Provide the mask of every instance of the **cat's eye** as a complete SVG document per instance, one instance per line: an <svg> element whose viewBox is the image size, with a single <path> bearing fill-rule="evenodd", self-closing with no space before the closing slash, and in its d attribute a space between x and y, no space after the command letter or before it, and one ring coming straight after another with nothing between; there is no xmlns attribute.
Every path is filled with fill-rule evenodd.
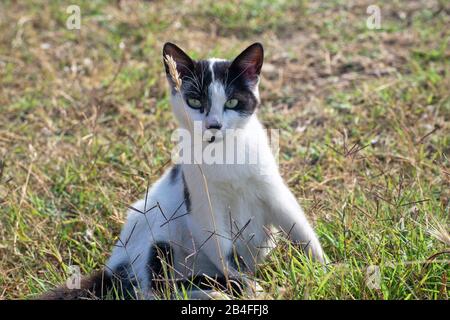
<svg viewBox="0 0 450 320"><path fill-rule="evenodd" d="M201 108L202 105L200 100L191 98L187 99L187 101L188 105L192 108L198 109Z"/></svg>
<svg viewBox="0 0 450 320"><path fill-rule="evenodd" d="M231 99L227 101L226 100L225 106L226 108L231 109L235 108L238 104L238 100L233 98L234 99Z"/></svg>

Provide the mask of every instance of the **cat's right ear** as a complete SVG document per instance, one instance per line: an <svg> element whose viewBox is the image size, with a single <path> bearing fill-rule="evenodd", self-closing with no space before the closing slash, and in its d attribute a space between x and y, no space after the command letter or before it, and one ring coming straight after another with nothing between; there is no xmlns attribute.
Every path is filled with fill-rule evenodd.
<svg viewBox="0 0 450 320"><path fill-rule="evenodd" d="M173 43L167 42L163 48L163 59L167 77L172 84L172 79L170 75L169 67L167 64L166 57L171 56L176 63L176 67L181 79L187 76L191 78L194 71L194 63L190 57L180 48Z"/></svg>
<svg viewBox="0 0 450 320"><path fill-rule="evenodd" d="M231 73L235 75L234 78L240 77L244 79L247 83L253 86L257 84L260 74L263 62L264 56L264 51L263 46L259 43L254 43L246 49L238 56L234 59L229 69Z"/></svg>

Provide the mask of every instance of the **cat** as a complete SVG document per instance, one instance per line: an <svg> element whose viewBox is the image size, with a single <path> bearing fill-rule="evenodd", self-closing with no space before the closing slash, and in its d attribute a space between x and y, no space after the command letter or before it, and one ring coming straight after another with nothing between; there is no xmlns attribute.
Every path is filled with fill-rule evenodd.
<svg viewBox="0 0 450 320"><path fill-rule="evenodd" d="M174 165L150 188L144 198L131 206L124 227L102 274L96 274L92 283L83 284L81 290L91 289L95 283L97 293L106 282L119 284L120 290L129 297L151 299L169 277L175 283L182 283L189 288L188 298L209 298L218 291L211 288L219 286L227 292L238 293L254 291L255 287L250 280L258 264L262 263L275 244L274 235L277 230L283 230L290 240L301 245L304 252L314 260L323 263L324 254L319 241L296 199L283 181L268 142L267 134L257 117L260 75L264 57L263 46L259 43L252 44L231 61L213 58L205 60L194 61L184 51L174 44L166 43L163 48L164 65L170 89L173 112L181 129L193 136L201 135L200 149L220 145L225 148L224 154L231 153L226 147L231 132L237 132L235 138L242 148L237 151L237 155L257 155L257 161L250 163L237 163L230 161L223 163L203 163L195 156ZM191 141L183 152L190 153L196 145ZM229 158L236 161L235 156Z"/></svg>

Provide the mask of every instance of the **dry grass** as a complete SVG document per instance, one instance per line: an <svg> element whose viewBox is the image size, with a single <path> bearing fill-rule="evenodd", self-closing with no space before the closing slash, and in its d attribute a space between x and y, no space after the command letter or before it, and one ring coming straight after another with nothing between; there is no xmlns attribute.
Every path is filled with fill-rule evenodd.
<svg viewBox="0 0 450 320"><path fill-rule="evenodd" d="M294 248L283 246L261 270L259 276L272 298L385 299L447 299L450 168L449 157L450 146L449 7L445 1L415 1L381 2L382 30L369 30L366 26L366 9L371 1L355 1L351 5L329 0L318 5L316 1L242 1L201 3L187 0L166 2L130 1L79 1L82 12L82 30L69 30L65 27L66 7L59 2L36 1L28 2L1 1L0 11L0 298L29 298L64 280L68 265L77 263L85 274L100 267L107 257L124 220L125 207L144 194L148 180L155 181L169 161L171 146L169 135L176 126L170 112L161 53L164 41L176 42L196 57L214 56L231 58L254 40L265 44L266 58L263 70L261 118L266 125L281 130L280 164L283 175L316 226L325 250L332 260L326 271L313 269ZM377 264L381 269L381 285L375 289L366 285L366 267Z"/></svg>

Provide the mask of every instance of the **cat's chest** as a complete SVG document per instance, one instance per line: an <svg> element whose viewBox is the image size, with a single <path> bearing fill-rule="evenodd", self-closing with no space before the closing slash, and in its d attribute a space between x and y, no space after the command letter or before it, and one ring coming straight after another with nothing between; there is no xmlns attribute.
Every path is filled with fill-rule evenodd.
<svg viewBox="0 0 450 320"><path fill-rule="evenodd" d="M246 180L242 179L241 181L235 182L209 183L207 187L202 189L201 185L192 192L192 207L193 214L202 224L207 225L216 224L216 228L228 233L234 233L230 230L238 231L245 226L245 231L249 231L253 229L257 226L262 227L267 210L263 200L263 196L257 186L257 183L250 179Z"/></svg>

